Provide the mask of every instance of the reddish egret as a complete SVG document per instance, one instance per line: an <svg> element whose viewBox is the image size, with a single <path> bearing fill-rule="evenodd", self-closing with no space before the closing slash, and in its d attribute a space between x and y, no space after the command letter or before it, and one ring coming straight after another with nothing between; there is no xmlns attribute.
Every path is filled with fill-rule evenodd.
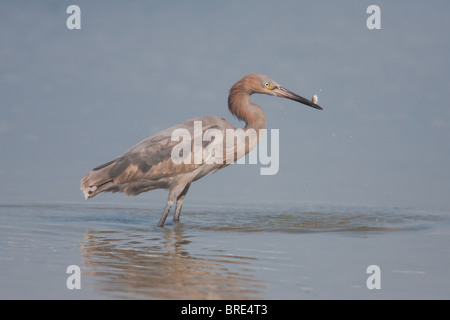
<svg viewBox="0 0 450 320"><path fill-rule="evenodd" d="M257 73L245 76L232 86L229 92L228 105L230 112L238 119L247 123L242 131L254 130L258 133L245 147L245 154L238 154L236 150L225 150L222 162L206 163L206 161L189 163L175 163L172 158L172 150L180 141L172 141L172 133L177 129L185 129L194 135L194 122L201 121L203 132L211 128L216 129L223 133L224 141L227 129L235 129L228 121L223 118L215 116L207 116L193 119L167 129L145 139L117 158L93 169L81 181L81 187L86 199L90 198L101 192L122 192L129 195L136 195L154 189L164 188L169 190L169 196L158 226L163 227L172 206L176 200L174 221L179 221L182 203L192 182L197 180L209 173L223 168L244 155L257 145L260 137L260 130L265 128L265 115L261 107L251 101L250 96L254 93L266 94L290 99L320 110L323 109L314 102L318 101L314 97L312 102L282 87L266 75Z"/></svg>

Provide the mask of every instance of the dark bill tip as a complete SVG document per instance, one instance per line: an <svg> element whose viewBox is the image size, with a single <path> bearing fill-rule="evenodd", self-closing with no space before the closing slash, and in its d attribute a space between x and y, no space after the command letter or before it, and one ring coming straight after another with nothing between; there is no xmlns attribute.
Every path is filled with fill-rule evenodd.
<svg viewBox="0 0 450 320"><path fill-rule="evenodd" d="M276 96L287 98L301 103L307 105L311 107L319 110L323 110L323 108L317 104L311 101L286 89L282 87L279 87L273 90Z"/></svg>

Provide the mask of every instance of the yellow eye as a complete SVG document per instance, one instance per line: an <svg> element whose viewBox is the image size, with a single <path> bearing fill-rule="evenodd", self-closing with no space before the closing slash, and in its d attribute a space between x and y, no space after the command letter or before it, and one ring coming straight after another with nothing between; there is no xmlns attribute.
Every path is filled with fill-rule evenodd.
<svg viewBox="0 0 450 320"><path fill-rule="evenodd" d="M267 82L265 82L264 85L265 88L268 89L272 89L273 87L273 85L271 83Z"/></svg>

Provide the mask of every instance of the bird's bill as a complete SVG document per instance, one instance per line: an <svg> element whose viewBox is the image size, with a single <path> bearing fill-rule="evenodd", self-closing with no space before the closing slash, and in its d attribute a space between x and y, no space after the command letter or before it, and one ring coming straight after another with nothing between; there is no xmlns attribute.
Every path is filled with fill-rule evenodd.
<svg viewBox="0 0 450 320"><path fill-rule="evenodd" d="M280 86L280 87L275 88L273 91L276 96L287 98L301 103L320 110L324 109L310 100L309 100L290 91Z"/></svg>

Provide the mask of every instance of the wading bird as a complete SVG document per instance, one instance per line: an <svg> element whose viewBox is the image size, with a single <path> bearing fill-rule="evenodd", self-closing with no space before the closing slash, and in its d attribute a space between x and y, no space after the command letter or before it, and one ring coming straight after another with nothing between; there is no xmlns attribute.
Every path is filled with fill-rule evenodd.
<svg viewBox="0 0 450 320"><path fill-rule="evenodd" d="M230 112L238 119L245 122L244 132L254 130L257 134L250 137L244 153L239 154L234 146L225 146L221 161L210 163L205 162L175 163L172 158L172 149L180 142L172 139L172 133L178 129L185 129L194 136L194 125L195 121L201 121L203 133L212 128L220 131L225 142L226 129L235 129L226 119L216 116L208 116L192 119L167 129L145 139L117 158L95 168L81 179L81 188L86 199L93 197L101 192L122 192L129 195L136 195L150 190L162 188L169 189L169 196L158 226L163 227L172 206L176 202L174 221L179 221L182 204L192 182L197 180L209 173L223 168L246 154L257 145L262 131L265 127L265 115L261 107L251 101L250 96L255 93L271 95L290 99L320 110L322 110L315 97L312 102L286 89L264 74L257 73L247 75L234 84L229 92L228 105ZM202 147L206 148L207 144L203 143Z"/></svg>

